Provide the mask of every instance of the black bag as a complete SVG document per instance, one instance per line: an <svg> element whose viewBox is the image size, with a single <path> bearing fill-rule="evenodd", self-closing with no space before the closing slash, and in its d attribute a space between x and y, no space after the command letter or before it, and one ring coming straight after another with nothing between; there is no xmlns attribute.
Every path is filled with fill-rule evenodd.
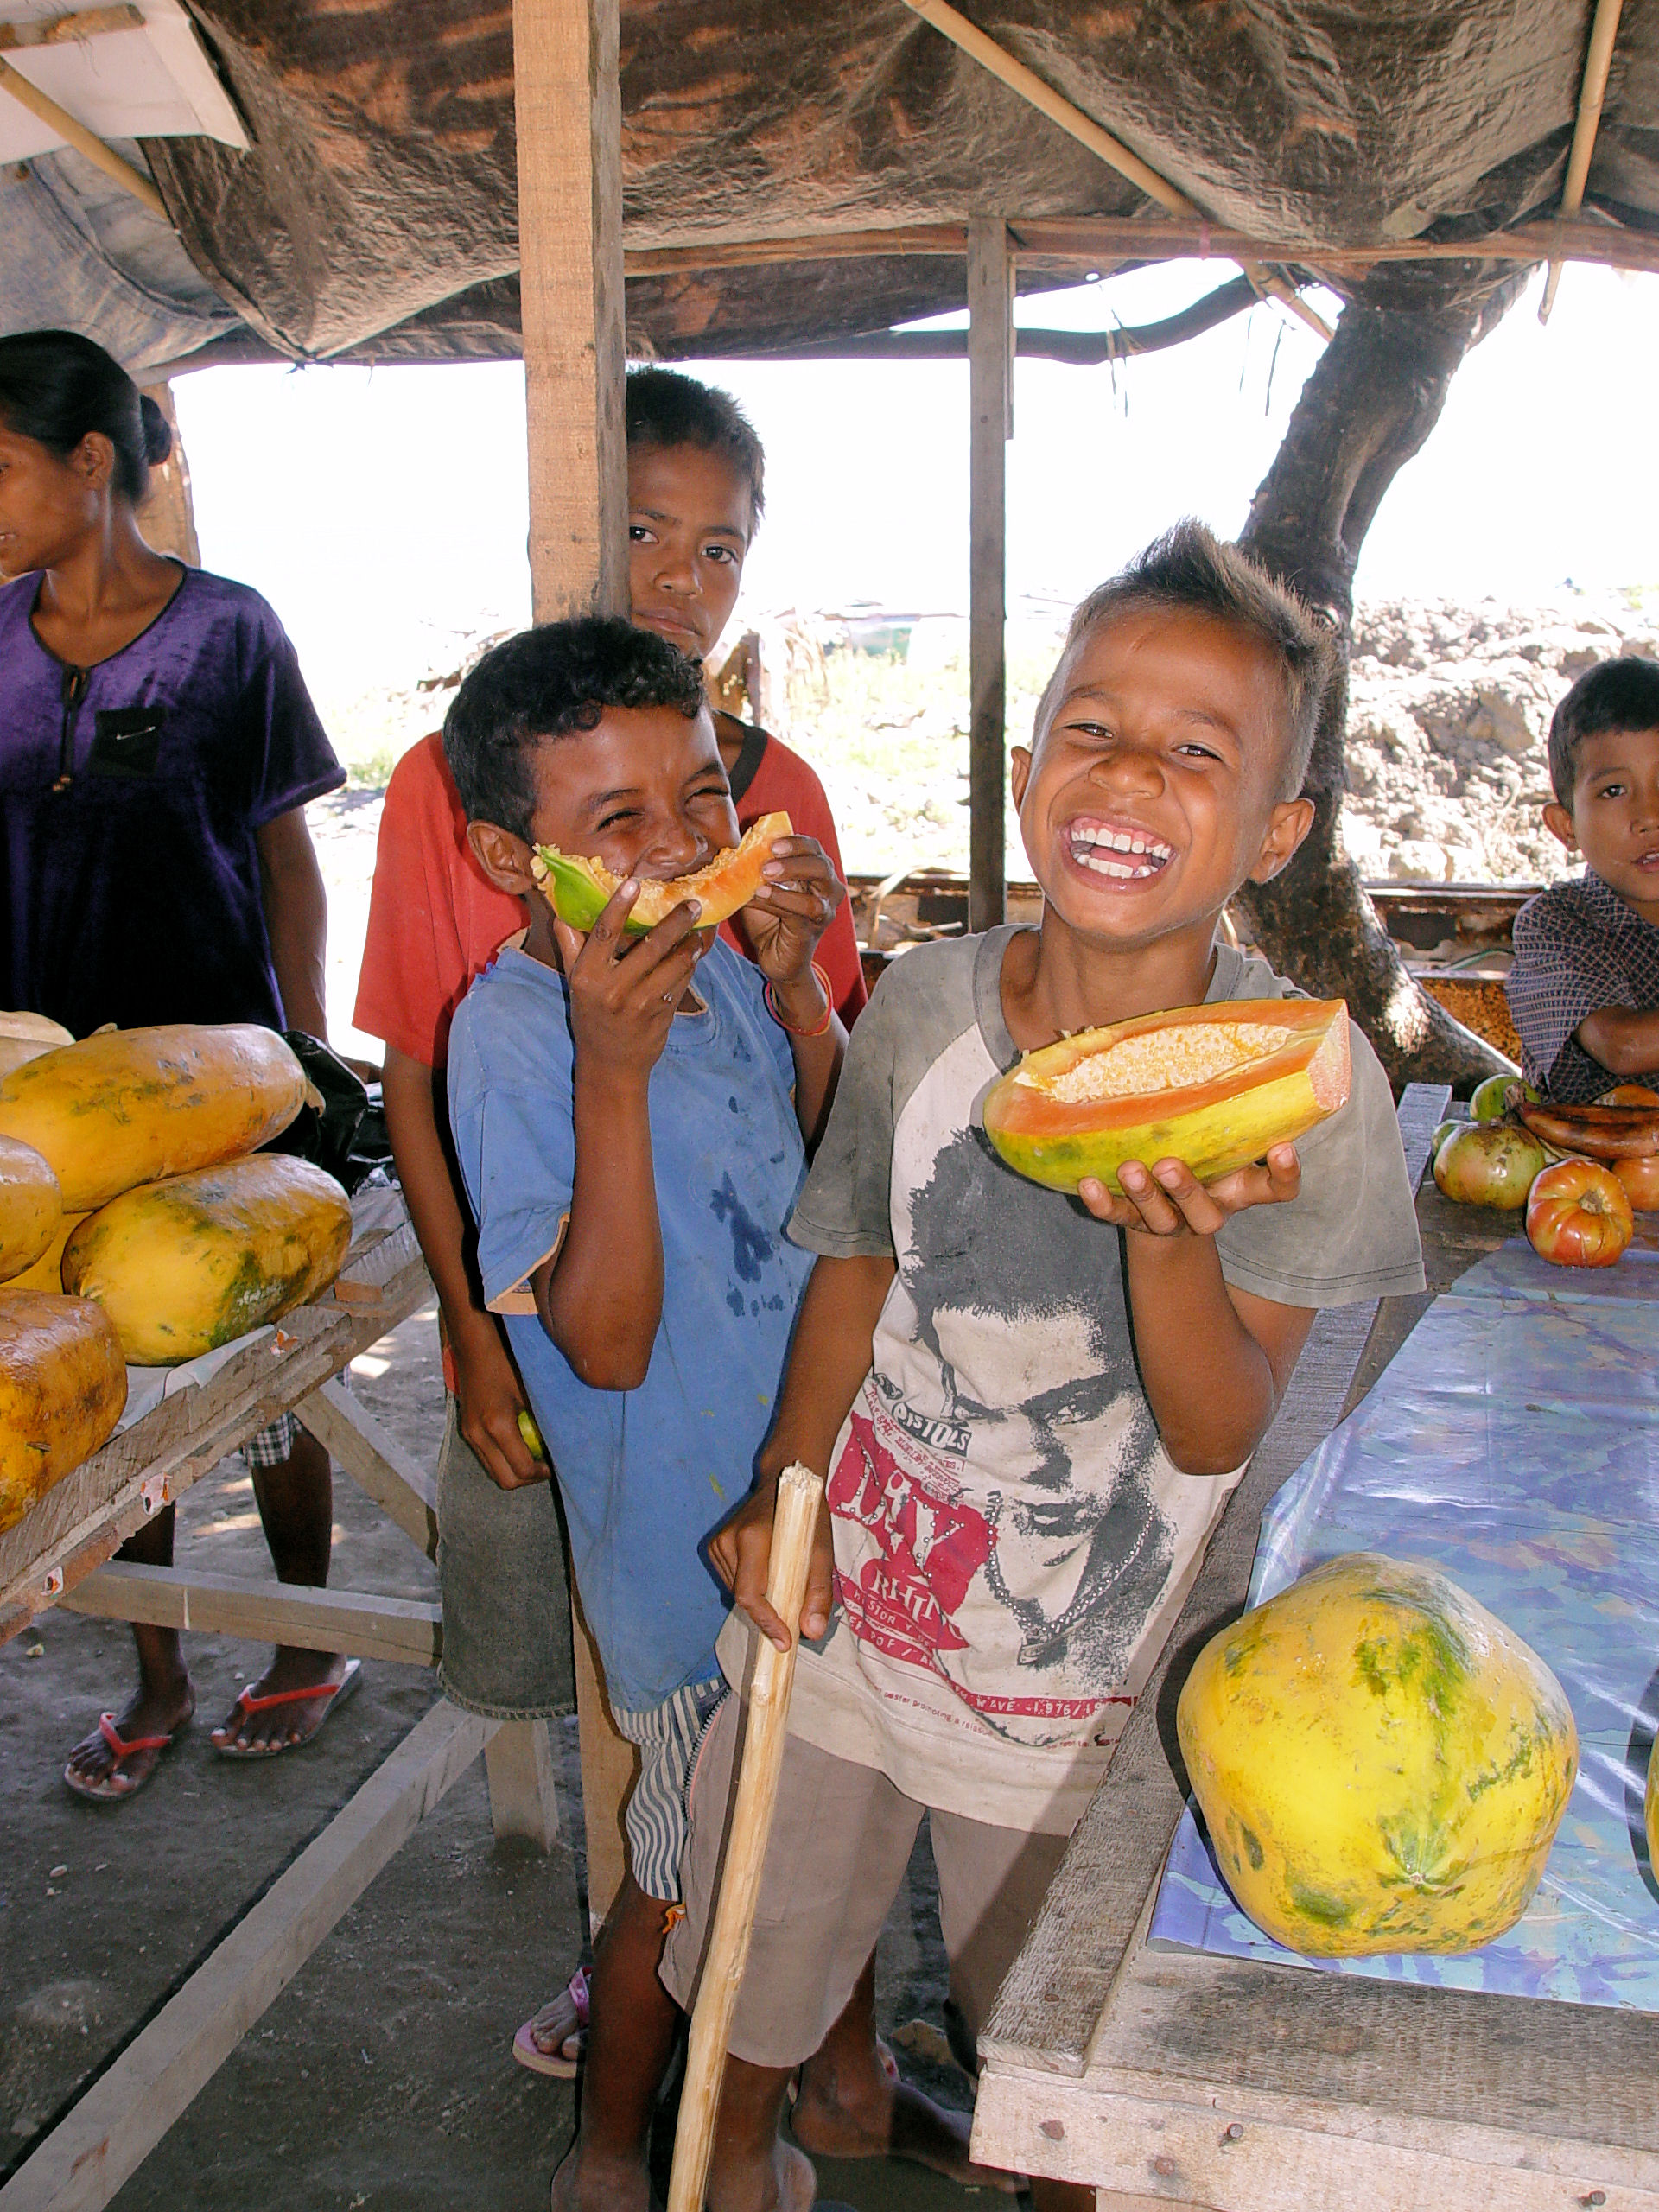
<svg viewBox="0 0 1659 2212"><path fill-rule="evenodd" d="M308 1103L290 1125L263 1148L308 1160L335 1178L350 1194L378 1166L390 1165L391 1155L377 1084L371 1089L325 1044L305 1033L289 1031L283 1033L315 1092L322 1099L321 1109Z"/></svg>

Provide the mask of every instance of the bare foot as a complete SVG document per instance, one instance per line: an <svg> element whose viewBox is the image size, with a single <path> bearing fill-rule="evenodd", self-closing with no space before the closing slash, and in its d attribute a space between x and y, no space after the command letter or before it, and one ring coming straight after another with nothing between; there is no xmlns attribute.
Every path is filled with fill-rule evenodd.
<svg viewBox="0 0 1659 2212"><path fill-rule="evenodd" d="M554 2175L550 2197L551 2212L656 2212L656 2202L652 2194L648 2168L643 2161L611 2161L584 2152L580 2134Z"/></svg>
<svg viewBox="0 0 1659 2212"><path fill-rule="evenodd" d="M285 1703L262 1713L245 1713L238 1700L221 1724L212 1732L211 1740L217 1750L230 1747L242 1752L286 1749L314 1731L329 1700L319 1698ZM255 1699L298 1688L327 1688L343 1681L347 1662L343 1656L279 1646L267 1671L244 1693Z"/></svg>
<svg viewBox="0 0 1659 2212"><path fill-rule="evenodd" d="M768 2159L755 2164L729 2158L718 2163L711 2175L708 2197L709 2212L810 2212L817 2201L817 2175L810 2160L799 2149L776 2136Z"/></svg>
<svg viewBox="0 0 1659 2212"><path fill-rule="evenodd" d="M73 1747L66 1764L66 1778L72 1774L93 1794L111 1800L130 1796L149 1778L160 1756L160 1746L137 1751L117 1764L118 1755L99 1728L95 1728ZM143 1681L113 1721L114 1732L126 1743L150 1736L170 1736L193 1716L195 1704L194 1691L187 1674L153 1685Z"/></svg>
<svg viewBox="0 0 1659 2212"><path fill-rule="evenodd" d="M1013 2195L1020 2185L1014 2176L975 2164L969 2154L969 2117L944 2109L881 2065L873 2053L870 2065L852 2071L824 2063L822 2054L803 2068L798 2097L790 2116L791 2131L804 2150L821 2156L844 2158L896 2157L920 2164L964 2186L994 2188Z"/></svg>

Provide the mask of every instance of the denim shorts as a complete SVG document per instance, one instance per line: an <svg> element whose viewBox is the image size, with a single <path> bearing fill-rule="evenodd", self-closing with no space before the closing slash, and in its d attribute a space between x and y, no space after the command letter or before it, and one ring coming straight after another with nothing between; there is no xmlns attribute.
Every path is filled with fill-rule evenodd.
<svg viewBox="0 0 1659 2212"><path fill-rule="evenodd" d="M494 1482L460 1433L455 1402L450 1397L437 1470L438 1562L443 1621L443 1648L438 1678L448 1698L468 1711L502 1719L551 1718L575 1709L570 1609L564 1542L551 1480L506 1491Z"/></svg>

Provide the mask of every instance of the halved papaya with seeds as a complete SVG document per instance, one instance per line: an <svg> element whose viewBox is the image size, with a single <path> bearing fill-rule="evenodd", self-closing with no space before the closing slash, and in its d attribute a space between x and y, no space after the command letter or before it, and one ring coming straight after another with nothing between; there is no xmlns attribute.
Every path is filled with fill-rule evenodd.
<svg viewBox="0 0 1659 2212"><path fill-rule="evenodd" d="M982 1115L986 1133L1001 1157L1020 1173L1050 1188L1071 1192L1091 1176L1121 1194L1118 1170L1128 1162L1179 1159L1205 1184L1261 1158L1271 1145L1293 1141L1341 1107L1349 1095L1351 1071L1346 1002L1288 999L1221 1001L1159 1013L1084 1032L1028 1053L987 1093Z"/></svg>
<svg viewBox="0 0 1659 2212"><path fill-rule="evenodd" d="M685 900L696 899L700 905L699 928L714 928L753 899L763 887L763 873L775 840L792 834L792 823L786 811L766 814L753 823L736 845L720 853L702 870L671 880L645 880L625 926L628 935L644 935ZM569 926L584 932L590 931L623 880L594 859L563 854L550 845L535 847L531 868L556 916Z"/></svg>

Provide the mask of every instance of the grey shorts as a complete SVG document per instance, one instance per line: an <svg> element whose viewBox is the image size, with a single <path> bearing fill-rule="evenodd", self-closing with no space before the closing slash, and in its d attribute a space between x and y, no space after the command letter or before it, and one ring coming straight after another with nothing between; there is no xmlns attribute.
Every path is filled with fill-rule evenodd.
<svg viewBox="0 0 1659 2212"><path fill-rule="evenodd" d="M449 1399L437 1471L438 1561L443 1620L443 1649L438 1679L449 1699L469 1711L503 1719L552 1718L573 1709L575 1700L570 1611L563 1537L550 1480L506 1491L495 1484L459 1432L455 1401Z"/></svg>
<svg viewBox="0 0 1659 2212"><path fill-rule="evenodd" d="M883 1774L788 1738L750 1951L728 2048L738 2058L767 2067L795 2066L812 2056L847 2005L900 1886L924 1812L928 1812L953 2002L965 2032L974 2041L1028 1931L1065 1847L1065 1837L1001 1828L925 1807L900 1793ZM681 1870L686 1915L670 1933L661 1976L676 2002L690 2011L710 1923L734 1782L735 1756L744 1708L734 1696L723 1703L708 1732L691 1779L690 1836Z"/></svg>
<svg viewBox="0 0 1659 2212"><path fill-rule="evenodd" d="M635 1882L648 1897L671 1904L680 1901L682 1859L687 1838L689 1789L699 1751L729 1692L722 1679L684 1686L660 1706L639 1713L611 1708L619 1733L641 1749L641 1770L623 1815L630 1866Z"/></svg>

